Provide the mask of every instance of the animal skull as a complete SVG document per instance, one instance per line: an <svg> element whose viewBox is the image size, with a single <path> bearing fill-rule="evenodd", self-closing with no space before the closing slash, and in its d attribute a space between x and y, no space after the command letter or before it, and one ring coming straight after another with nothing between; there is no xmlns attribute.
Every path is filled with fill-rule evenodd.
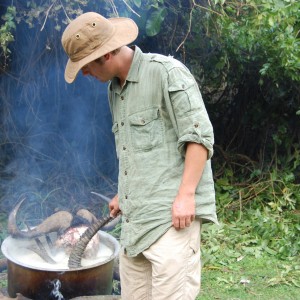
<svg viewBox="0 0 300 300"><path fill-rule="evenodd" d="M35 239L36 242L39 248L35 250L43 259L50 263L55 263L38 238L45 235L49 248L54 252L63 250L69 256L76 244L80 239L83 233L88 229L87 225L72 226L73 216L72 214L66 211L59 211L50 216L41 223L32 229L25 231L19 229L16 222L16 216L21 205L25 199L22 199L15 207L9 215L8 224L8 232L12 237L22 239ZM100 238L98 234L95 234L89 241L82 255L83 258L92 258L96 257L100 243ZM89 224L94 224L98 220L92 213L85 209L81 209L75 214L85 220ZM57 238L53 244L48 234L53 232L57 232Z"/></svg>

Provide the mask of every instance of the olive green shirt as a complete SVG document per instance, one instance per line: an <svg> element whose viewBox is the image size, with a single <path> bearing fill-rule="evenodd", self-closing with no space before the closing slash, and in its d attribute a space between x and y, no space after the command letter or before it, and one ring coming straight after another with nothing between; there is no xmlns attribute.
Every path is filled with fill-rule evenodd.
<svg viewBox="0 0 300 300"><path fill-rule="evenodd" d="M174 58L156 54L144 54L139 48L134 46L135 54L125 84L121 87L117 78L113 79L108 87L109 101L112 115L117 155L119 160L119 167L118 190L119 204L122 214L121 244L126 250L127 255L135 256L146 249L172 226L171 208L178 191L184 169L185 147L186 142L195 142L203 145L208 149L209 156L200 181L196 190L196 215L207 221L217 222L215 203L215 192L210 159L213 154L213 129L203 102L202 97L195 79L184 65Z"/></svg>

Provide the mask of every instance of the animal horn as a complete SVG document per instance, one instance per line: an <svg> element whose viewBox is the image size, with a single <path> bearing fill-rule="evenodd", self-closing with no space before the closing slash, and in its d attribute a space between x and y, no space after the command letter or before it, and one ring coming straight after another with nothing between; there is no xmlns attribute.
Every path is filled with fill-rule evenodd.
<svg viewBox="0 0 300 300"><path fill-rule="evenodd" d="M97 222L98 220L94 214L93 214L89 211L85 209L81 209L77 211L76 215L77 215L83 218L89 222L89 224L93 224ZM106 225L101 228L104 231L109 231L113 229L119 222L121 218L121 215L117 216L119 217L114 218L114 220L113 220Z"/></svg>
<svg viewBox="0 0 300 300"><path fill-rule="evenodd" d="M97 220L96 216L86 209L81 209L77 211L76 215L77 215L86 220L90 223L88 224L92 224L96 222L97 222Z"/></svg>
<svg viewBox="0 0 300 300"><path fill-rule="evenodd" d="M89 242L93 237L103 226L107 224L114 219L114 217L110 217L109 215L99 220L98 220L89 227L82 235L79 240L73 248L68 261L68 265L70 269L81 267L81 259L84 252Z"/></svg>
<svg viewBox="0 0 300 300"><path fill-rule="evenodd" d="M21 205L25 199L22 199L15 207L10 214L8 220L8 232L12 237L21 238L35 238L39 236L54 232L62 231L70 227L73 218L72 214L66 211L60 211L55 213L46 219L40 224L31 230L25 231L20 230L17 225L16 221L16 217L19 209Z"/></svg>

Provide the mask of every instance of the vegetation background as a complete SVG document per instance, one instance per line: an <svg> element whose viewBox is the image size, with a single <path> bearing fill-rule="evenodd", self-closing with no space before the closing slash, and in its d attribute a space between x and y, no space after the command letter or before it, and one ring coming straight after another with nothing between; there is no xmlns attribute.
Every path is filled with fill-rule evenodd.
<svg viewBox="0 0 300 300"><path fill-rule="evenodd" d="M96 11L107 17L123 16L133 18L141 29L137 44L146 52L157 52L176 57L187 65L195 76L200 88L215 130L215 151L213 162L220 226L210 225L204 227L202 245L203 275L203 292L200 299L300 299L300 261L299 257L300 243L300 69L300 2L296 0L77 0L53 0L1 1L0 8L1 21L0 32L0 88L1 114L0 127L1 239L5 239L7 214L21 197L26 196L28 201L21 214L20 221L26 219L34 223L60 208L77 209L81 206L87 206L96 214L105 213L105 203L99 211L99 198L90 192L95 191L109 197L116 192L117 164L113 151L114 143L110 127L110 117L107 103L98 100L105 97L106 86L99 88L99 83L78 81L74 86L67 86L62 79L66 58L60 46L60 36L69 20L86 11ZM113 234L118 235L118 227Z"/></svg>

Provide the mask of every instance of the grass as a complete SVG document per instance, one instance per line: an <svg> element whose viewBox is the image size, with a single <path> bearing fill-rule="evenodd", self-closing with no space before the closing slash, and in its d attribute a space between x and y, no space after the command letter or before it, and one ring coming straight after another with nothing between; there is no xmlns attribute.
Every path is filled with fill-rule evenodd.
<svg viewBox="0 0 300 300"><path fill-rule="evenodd" d="M289 263L286 261L281 261L273 257L267 256L257 258L249 256L227 267L214 268L204 267L202 273L202 286L201 293L196 300L214 300L218 299L225 300L282 300L295 300L300 299L300 289L296 284L292 284L293 276L299 280L300 272L296 267L295 271L292 266L294 263Z"/></svg>
<svg viewBox="0 0 300 300"><path fill-rule="evenodd" d="M222 267L205 266L202 271L202 286L201 293L196 300L296 300L300 299L300 287L298 284L300 277L300 259L291 261L284 260L280 260L275 257L267 255L257 258L251 256L245 257L239 261L237 260L229 265ZM6 278L6 274L2 273L0 277L0 288L6 288L7 284ZM292 284L294 280L296 284Z"/></svg>
<svg viewBox="0 0 300 300"><path fill-rule="evenodd" d="M217 191L220 210L218 213L220 225L203 224L201 247L203 267L202 274L202 287L201 294L195 300L300 300L300 185L286 182L275 185L275 180L271 185L269 180L259 181L242 190L238 187L232 186L226 181L222 182L218 180ZM4 238L7 233L4 225L7 218L0 215L0 240ZM121 229L117 227L115 231L111 232L113 236L118 237ZM0 280L0 287L5 288L5 274ZM114 282L115 286L118 289L118 282Z"/></svg>

